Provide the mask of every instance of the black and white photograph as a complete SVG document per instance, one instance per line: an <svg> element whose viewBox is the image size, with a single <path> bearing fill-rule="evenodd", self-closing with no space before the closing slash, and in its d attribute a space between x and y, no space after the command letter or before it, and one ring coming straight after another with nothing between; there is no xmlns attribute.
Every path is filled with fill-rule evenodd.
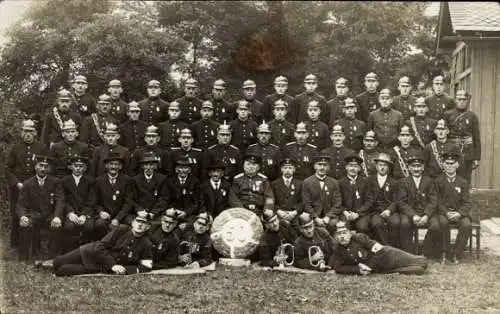
<svg viewBox="0 0 500 314"><path fill-rule="evenodd" d="M0 5L0 313L494 313L500 313L500 161L500 54L500 2L284 1L1 0Z"/></svg>

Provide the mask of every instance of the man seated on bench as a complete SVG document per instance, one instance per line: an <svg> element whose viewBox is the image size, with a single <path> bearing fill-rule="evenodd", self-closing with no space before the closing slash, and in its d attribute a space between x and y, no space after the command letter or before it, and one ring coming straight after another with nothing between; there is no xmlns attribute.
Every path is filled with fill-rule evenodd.
<svg viewBox="0 0 500 314"><path fill-rule="evenodd" d="M345 222L338 222L336 228L336 232L334 237L337 242L332 256L329 263L336 273L345 274L355 274L368 275L372 273L390 273L413 274L424 274L428 264L426 257L411 254L391 246L385 246L371 239L366 235L362 233L353 234L346 227Z"/></svg>
<svg viewBox="0 0 500 314"><path fill-rule="evenodd" d="M453 148L443 154L443 166L444 174L435 179L435 184L438 192L439 202L439 210L442 215L445 215L450 225L458 228L458 232L453 250L448 247L450 234L448 230L445 233L446 237L445 244L449 259L455 264L459 264L459 259L464 251L472 231L472 226L470 213L472 207L472 203L470 199L469 184L466 179L457 175L457 170L459 166L460 152ZM442 263L444 263L447 255L443 252Z"/></svg>
<svg viewBox="0 0 500 314"><path fill-rule="evenodd" d="M120 275L125 275L151 271L152 267L152 245L147 235L150 225L151 218L149 213L139 212L130 225L120 225L115 228L99 241L88 243L78 248L63 255L56 257L53 262L53 271L58 276L66 276L97 273L106 273Z"/></svg>
<svg viewBox="0 0 500 314"><path fill-rule="evenodd" d="M403 178L399 181L398 206L401 215L407 215L411 221L413 228L428 228L423 247L423 253L426 257L433 258L441 258L444 247L445 236L444 236L447 225L447 221L445 217L439 213L437 208L438 202L438 198L435 185L431 178L423 175L424 169L424 158L420 152L414 152L414 154L408 157L410 176ZM412 227L405 233L404 228L400 230L402 248L408 252L412 249L412 237L411 233Z"/></svg>

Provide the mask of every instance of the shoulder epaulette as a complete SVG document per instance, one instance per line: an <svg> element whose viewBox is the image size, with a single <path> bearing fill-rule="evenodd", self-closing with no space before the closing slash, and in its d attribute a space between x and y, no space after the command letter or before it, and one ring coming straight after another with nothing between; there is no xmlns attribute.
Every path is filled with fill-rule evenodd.
<svg viewBox="0 0 500 314"><path fill-rule="evenodd" d="M295 144L297 142L295 141L291 142L290 142L286 144L286 146Z"/></svg>
<svg viewBox="0 0 500 314"><path fill-rule="evenodd" d="M180 147L172 147L171 150L179 150L182 148Z"/></svg>
<svg viewBox="0 0 500 314"><path fill-rule="evenodd" d="M265 175L261 173L258 173L256 174L262 178L266 179L269 178Z"/></svg>
<svg viewBox="0 0 500 314"><path fill-rule="evenodd" d="M236 175L235 174L234 179L240 178L244 176L244 173L240 173Z"/></svg>
<svg viewBox="0 0 500 314"><path fill-rule="evenodd" d="M215 148L217 144L215 144L209 147L208 148L208 149L212 149Z"/></svg>
<svg viewBox="0 0 500 314"><path fill-rule="evenodd" d="M255 144L251 144L248 146L249 148L257 145L257 143L253 143Z"/></svg>
<svg viewBox="0 0 500 314"><path fill-rule="evenodd" d="M270 146L276 148L278 148L279 150L280 147L276 145L271 143Z"/></svg>
<svg viewBox="0 0 500 314"><path fill-rule="evenodd" d="M230 145L230 147L234 148L238 150L239 150L239 148L233 145Z"/></svg>
<svg viewBox="0 0 500 314"><path fill-rule="evenodd" d="M193 146L192 150L195 151L201 152L203 150L199 148L194 148Z"/></svg>
<svg viewBox="0 0 500 314"><path fill-rule="evenodd" d="M307 145L313 148L317 149L317 146L313 145L314 144L307 143Z"/></svg>

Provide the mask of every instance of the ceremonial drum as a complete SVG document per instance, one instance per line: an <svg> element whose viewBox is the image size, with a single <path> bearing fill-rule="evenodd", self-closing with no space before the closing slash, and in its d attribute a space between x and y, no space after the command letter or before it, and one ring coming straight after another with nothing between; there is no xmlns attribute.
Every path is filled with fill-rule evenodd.
<svg viewBox="0 0 500 314"><path fill-rule="evenodd" d="M214 220L211 230L211 237L214 247L219 253L225 257L233 259L242 259L254 253L258 247L260 241L263 234L263 227L260 219L256 214L249 210L242 208L230 208L220 213Z"/></svg>

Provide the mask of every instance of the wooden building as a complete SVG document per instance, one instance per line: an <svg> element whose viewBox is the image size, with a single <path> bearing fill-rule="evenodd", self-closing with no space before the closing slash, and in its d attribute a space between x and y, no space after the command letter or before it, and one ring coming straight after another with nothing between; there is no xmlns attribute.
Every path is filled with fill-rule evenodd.
<svg viewBox="0 0 500 314"><path fill-rule="evenodd" d="M458 89L466 89L472 96L470 109L478 115L481 128L482 155L480 167L473 172L472 187L480 189L491 189L500 190L500 4L496 2L441 2L437 29L436 52L440 54L446 54L452 58L450 71L451 75L450 92L452 97Z"/></svg>

